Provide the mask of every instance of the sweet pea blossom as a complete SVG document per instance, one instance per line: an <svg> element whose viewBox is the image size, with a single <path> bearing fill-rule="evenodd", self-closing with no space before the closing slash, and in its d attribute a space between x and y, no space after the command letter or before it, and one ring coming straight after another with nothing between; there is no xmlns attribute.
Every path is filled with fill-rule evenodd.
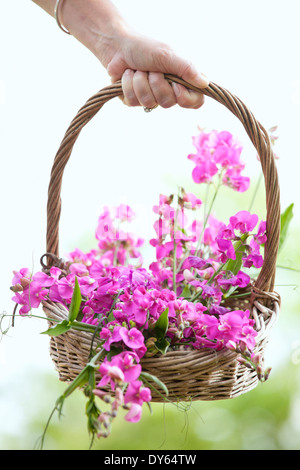
<svg viewBox="0 0 300 470"><path fill-rule="evenodd" d="M238 275L231 275L225 279L222 275L218 276L217 281L219 285L223 287L234 286L238 286L241 288L243 288L249 285L251 280L250 276L246 273L240 270L237 274Z"/></svg>
<svg viewBox="0 0 300 470"><path fill-rule="evenodd" d="M144 337L142 333L136 328L131 328L129 331L126 327L121 327L119 331L119 333L126 346L127 346L132 349L137 349L141 348L144 344Z"/></svg>
<svg viewBox="0 0 300 470"><path fill-rule="evenodd" d="M130 383L126 391L124 398L124 402L127 403L136 403L140 405L141 405L145 402L147 402L151 401L151 393L149 388L143 386L143 382L137 380Z"/></svg>
<svg viewBox="0 0 300 470"><path fill-rule="evenodd" d="M230 240L222 239L218 239L217 241L218 249L220 253L220 259L222 263L224 263L229 259L235 260L236 256L234 248L232 243Z"/></svg>
<svg viewBox="0 0 300 470"><path fill-rule="evenodd" d="M120 332L121 327L118 325L114 325L116 326L111 326L110 328L104 327L101 329L100 334L100 338L105 341L103 344L103 348L108 351L109 351L112 343L120 342L122 338Z"/></svg>
<svg viewBox="0 0 300 470"><path fill-rule="evenodd" d="M100 387L98 388L104 387L108 384L110 384L112 390L114 390L116 384L123 383L125 379L123 371L116 365L112 364L108 361L106 359L100 366L99 371L102 376L102 377L97 386Z"/></svg>
<svg viewBox="0 0 300 470"><path fill-rule="evenodd" d="M132 403L128 412L125 416L125 420L129 422L134 422L132 423L138 422L140 421L142 413L142 406L137 403L133 402L135 403Z"/></svg>
<svg viewBox="0 0 300 470"><path fill-rule="evenodd" d="M244 169L244 164L240 159L242 148L240 144L233 137L230 133L226 131L206 133L201 131L199 135L193 138L193 143L196 148L197 153L188 155L188 158L195 163L195 168L193 169L192 176L195 183L210 183L215 175L222 175L222 183L239 192L243 192L248 189L250 182L249 178L242 175L241 173Z"/></svg>
<svg viewBox="0 0 300 470"><path fill-rule="evenodd" d="M254 229L258 222L258 217L256 214L252 214L247 211L240 211L234 216L230 217L230 224L233 230L237 230L244 234L245 233L250 232Z"/></svg>
<svg viewBox="0 0 300 470"><path fill-rule="evenodd" d="M211 161L204 161L199 164L194 168L192 173L193 181L196 183L207 183L211 182L212 178L218 173L218 169L216 165L216 164Z"/></svg>
<svg viewBox="0 0 300 470"><path fill-rule="evenodd" d="M182 199L186 207L190 207L191 209L195 209L199 208L202 204L202 200L200 199L192 193L187 192L189 193L184 192Z"/></svg>
<svg viewBox="0 0 300 470"><path fill-rule="evenodd" d="M240 175L237 171L232 169L228 169L224 174L222 181L223 181L223 184L239 192L243 192L247 191L250 185L250 178L245 176Z"/></svg>
<svg viewBox="0 0 300 470"><path fill-rule="evenodd" d="M99 366L100 379L94 394L100 399L106 399L111 405L111 412L101 412L98 419L101 427L100 435L105 435L118 409L122 407L127 410L126 421L136 422L141 419L143 403L151 401L151 391L142 384L142 360L145 356L155 357L167 350L183 350L209 348L218 351L225 348L236 351L255 351L257 332L249 310L234 310L224 301L234 293L238 296L241 289L251 288L251 278L246 269L253 267L260 268L263 263L262 249L267 240L266 221L259 221L257 215L244 210L232 215L228 221L219 220L212 212L201 217L203 202L197 195L180 187L177 194L160 195L158 203L152 207L155 218L152 237L149 242L153 257L145 268L141 249L145 241L126 229L136 216L130 206L122 204L114 208L104 207L98 219L95 232L96 246L87 253L77 249L66 255L67 262L52 267L47 271L33 274L26 268L13 272L12 288L14 302L20 306L20 315L26 315L46 301L62 304L69 309L77 278L82 300L80 311L80 322L96 327L95 336L106 355ZM204 183L228 186L239 192L247 190L251 181L243 173L245 166L241 159L242 147L228 131L201 132L192 139L196 152L187 157L195 165L191 172L191 179L198 184ZM165 343L161 339L161 334L165 335ZM114 393L112 399L109 395L111 389ZM232 260L237 263L227 263Z"/></svg>

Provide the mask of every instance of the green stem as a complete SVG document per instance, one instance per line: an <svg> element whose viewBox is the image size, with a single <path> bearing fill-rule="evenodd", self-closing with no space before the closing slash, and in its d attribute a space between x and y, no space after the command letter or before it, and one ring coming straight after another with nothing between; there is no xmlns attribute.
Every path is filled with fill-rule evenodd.
<svg viewBox="0 0 300 470"><path fill-rule="evenodd" d="M229 299L240 298L249 296L249 292L246 292L244 293L233 295L231 295L227 297L226 294L224 297L225 299L229 297L231 298Z"/></svg>
<svg viewBox="0 0 300 470"><path fill-rule="evenodd" d="M200 297L202 293L202 289L199 289L201 290L197 292L190 300L190 302L195 302L195 300L196 300Z"/></svg>
<svg viewBox="0 0 300 470"><path fill-rule="evenodd" d="M221 184L222 176L222 171L219 176L219 178L218 183L211 202L210 205L209 209L206 215L205 214L205 219L203 225L200 236L199 237L197 247L195 253L196 257L200 252L200 247L201 245L204 232L207 225L208 220L211 213L218 193L222 183Z"/></svg>
<svg viewBox="0 0 300 470"><path fill-rule="evenodd" d="M84 368L72 382L65 390L64 392L57 401L57 405L59 402L63 403L64 399L71 395L76 389L81 387L86 384L89 380L89 372L92 367L93 370L96 366L96 362L101 358L101 355L105 356L106 352L104 349L101 349L86 365Z"/></svg>
<svg viewBox="0 0 300 470"><path fill-rule="evenodd" d="M94 325L89 324L82 322L75 321L71 323L71 328L72 328L78 331L83 331L87 332L94 333L97 327Z"/></svg>
<svg viewBox="0 0 300 470"><path fill-rule="evenodd" d="M176 237L177 223L177 219L179 211L178 202L177 203L177 207L175 216L174 220L173 235L173 290L176 294L176 271L177 265L176 267L177 261L177 250ZM179 195L177 198L177 202L179 199Z"/></svg>
<svg viewBox="0 0 300 470"><path fill-rule="evenodd" d="M217 195L222 184L222 171L219 176L219 177L215 192L211 201L208 212L205 215L203 226L201 231L195 251L195 256L198 256L200 253L200 248L202 241L203 235L210 215L216 199ZM187 258L189 255L188 253L181 261L178 267L177 272L179 272L184 262ZM207 189L207 193L208 195L208 191Z"/></svg>

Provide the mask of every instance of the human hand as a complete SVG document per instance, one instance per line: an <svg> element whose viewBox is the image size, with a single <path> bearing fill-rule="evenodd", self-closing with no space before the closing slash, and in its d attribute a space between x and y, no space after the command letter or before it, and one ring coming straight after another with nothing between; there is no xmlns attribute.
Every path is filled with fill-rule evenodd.
<svg viewBox="0 0 300 470"><path fill-rule="evenodd" d="M124 97L123 102L129 106L143 106L151 109L157 105L168 108L176 104L186 108L199 108L204 102L204 95L194 91L174 82L171 84L164 78L164 74L174 74L187 82L200 88L205 88L209 84L206 78L196 70L193 64L176 54L168 45L136 33L124 20L111 0L73 0L61 3L59 11L60 21L69 32L95 54L114 82L121 79ZM55 0L33 0L49 13L53 15Z"/></svg>
<svg viewBox="0 0 300 470"><path fill-rule="evenodd" d="M205 76L199 73L191 62L185 60L179 56L166 44L134 34L125 34L119 42L107 65L107 70L113 82L121 79L124 97L123 102L129 106L143 106L149 108L154 108L157 104L164 108L168 108L176 104L182 107L196 109L201 107L204 102L204 95L194 91L174 82L171 85L164 77L164 73L174 74L191 84L201 88L207 87L209 83Z"/></svg>

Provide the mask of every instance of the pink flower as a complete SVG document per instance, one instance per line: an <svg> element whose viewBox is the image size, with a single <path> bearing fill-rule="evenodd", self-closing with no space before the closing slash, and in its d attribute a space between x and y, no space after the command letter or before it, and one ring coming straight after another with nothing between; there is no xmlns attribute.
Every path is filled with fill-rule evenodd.
<svg viewBox="0 0 300 470"><path fill-rule="evenodd" d="M225 131L218 132L213 130L211 133L200 132L199 136L193 138L193 143L197 150L197 154L191 154L187 157L195 162L195 167L192 173L193 180L197 183L210 182L215 174L223 172L223 184L241 192L248 189L250 181L248 177L241 176L241 173L245 165L240 159L242 149L241 145L237 142L229 132Z"/></svg>
<svg viewBox="0 0 300 470"><path fill-rule="evenodd" d="M129 422L135 422L133 423L140 421L142 413L142 406L136 403L132 403L128 412L125 416L125 420Z"/></svg>
<svg viewBox="0 0 300 470"><path fill-rule="evenodd" d="M210 216L208 222L208 227L206 227L204 232L203 239L204 244L208 246L212 254L214 254L218 249L216 238L225 238L223 237L218 236L218 234L220 227L224 225L223 223L216 218L211 215Z"/></svg>
<svg viewBox="0 0 300 470"><path fill-rule="evenodd" d="M262 267L263 263L263 257L260 253L260 245L256 242L256 238L254 236L253 238L250 242L249 247L249 254L243 258L243 266L248 268L252 266L258 268ZM263 241L264 237L262 234L262 239Z"/></svg>
<svg viewBox="0 0 300 470"><path fill-rule="evenodd" d="M256 243L260 245L264 244L267 240L266 229L266 223L265 221L261 221L259 225L257 234L253 237Z"/></svg>
<svg viewBox="0 0 300 470"><path fill-rule="evenodd" d="M235 260L236 256L234 248L232 243L230 240L222 239L217 239L217 241L218 249L221 254L221 262L224 263L226 262L228 258Z"/></svg>
<svg viewBox="0 0 300 470"><path fill-rule="evenodd" d="M110 384L112 390L114 390L115 386L115 384L123 383L124 381L124 374L122 370L116 365L112 364L107 360L105 360L100 366L99 370L100 374L101 372L102 378L97 385L99 388L104 387L108 384Z"/></svg>
<svg viewBox="0 0 300 470"><path fill-rule="evenodd" d="M254 349L256 342L256 340L255 339L258 333L249 325L245 325L242 330L240 335L238 336L240 341L245 344L250 351Z"/></svg>
<svg viewBox="0 0 300 470"><path fill-rule="evenodd" d="M189 256L188 259L190 266L200 270L206 267L208 263L207 260L205 260L199 257L195 256Z"/></svg>
<svg viewBox="0 0 300 470"><path fill-rule="evenodd" d="M124 402L125 404L130 403L135 403L141 405L145 402L148 402L152 400L150 389L147 387L143 387L143 385L142 381L141 381L135 380L137 381L134 381L129 384L124 397Z"/></svg>
<svg viewBox="0 0 300 470"><path fill-rule="evenodd" d="M17 286L23 288L24 288L30 283L31 279L31 273L28 268L23 268L19 271L13 271L14 277L13 275L12 284L13 286Z"/></svg>
<svg viewBox="0 0 300 470"><path fill-rule="evenodd" d="M186 207L193 209L199 208L201 204L202 206L202 201L198 198L192 193L184 193L183 198L182 198L184 202Z"/></svg>
<svg viewBox="0 0 300 470"><path fill-rule="evenodd" d="M131 208L131 207L125 204L121 204L121 205L115 208L114 213L115 211L114 218L120 219L122 221L131 221L134 219L135 215L135 214Z"/></svg>
<svg viewBox="0 0 300 470"><path fill-rule="evenodd" d="M96 238L101 241L103 239L115 239L115 229L112 218L111 218L109 209L105 206L103 213L99 216L98 221L98 225L96 231Z"/></svg>
<svg viewBox="0 0 300 470"><path fill-rule="evenodd" d="M70 302L72 297L75 283L75 275L71 274L70 274L65 277L62 278L58 281L57 286L58 292L62 299L66 300L66 301Z"/></svg>
<svg viewBox="0 0 300 470"><path fill-rule="evenodd" d="M219 323L218 319L214 316L209 315L205 314L200 314L199 317L199 323L203 328L206 335L208 339L214 339L218 337L218 331ZM202 335L204 333L201 333L201 337Z"/></svg>
<svg viewBox="0 0 300 470"><path fill-rule="evenodd" d="M247 287L245 286L249 285L251 279L250 276L242 271L239 271L236 276L230 276L229 278L219 277L217 279L218 284L222 287L231 286L238 286L242 288ZM228 274L225 271L224 274Z"/></svg>
<svg viewBox="0 0 300 470"><path fill-rule="evenodd" d="M257 332L253 328L254 321L250 319L250 311L248 310L244 311L240 310L236 310L223 315L220 318L220 324L219 328L220 336L226 345L230 341L237 344L241 342L245 343L248 348L252 350L255 344L255 337L257 336Z"/></svg>
<svg viewBox="0 0 300 470"><path fill-rule="evenodd" d="M247 268L249 268L253 266L256 268L261 268L263 264L263 257L259 254L257 254L253 253L255 254L250 254L245 258L243 260L243 266Z"/></svg>
<svg viewBox="0 0 300 470"><path fill-rule="evenodd" d="M103 347L106 351L109 351L110 349L111 344L117 342L121 341L122 338L120 334L120 329L121 327L117 325L118 326L110 327L112 328L103 327L101 331L100 332L100 338L105 340Z"/></svg>
<svg viewBox="0 0 300 470"><path fill-rule="evenodd" d="M48 290L41 285L38 281L31 281L24 289L22 293L16 292L12 300L21 305L20 314L27 314L31 309L39 307L41 302L46 299L48 294Z"/></svg>
<svg viewBox="0 0 300 470"><path fill-rule="evenodd" d="M230 169L228 169L225 173L223 177L223 184L239 192L243 192L247 191L250 185L250 178L245 176L243 176L238 173L234 170Z"/></svg>
<svg viewBox="0 0 300 470"><path fill-rule="evenodd" d="M197 165L192 172L192 177L194 182L197 183L207 183L211 181L214 175L218 173L218 169L214 162L210 161L206 161Z"/></svg>
<svg viewBox="0 0 300 470"><path fill-rule="evenodd" d="M116 365L122 370L124 374L125 382L131 382L137 379L141 372L141 365L136 363L140 360L138 356L135 352L124 351L112 357L111 364Z"/></svg>
<svg viewBox="0 0 300 470"><path fill-rule="evenodd" d="M175 209L171 207L171 205L173 197L169 197L164 195L160 195L159 200L159 205L154 205L153 208L153 212L157 214L161 217L165 217L163 218L168 219L174 220L175 214Z"/></svg>
<svg viewBox="0 0 300 470"><path fill-rule="evenodd" d="M161 218L154 222L154 228L158 238L161 238L170 233L170 225L168 221L164 219Z"/></svg>
<svg viewBox="0 0 300 470"><path fill-rule="evenodd" d="M76 275L77 276L84 276L89 274L87 267L83 264L81 263L72 263L69 268L71 273Z"/></svg>
<svg viewBox="0 0 300 470"><path fill-rule="evenodd" d="M119 331L120 335L126 346L127 346L132 349L138 349L144 346L144 337L142 333L136 328L131 328L129 331L126 327L121 327Z"/></svg>
<svg viewBox="0 0 300 470"><path fill-rule="evenodd" d="M242 148L238 142L233 138L232 134L227 131L222 131L220 132L212 132L211 137L212 147L214 148L213 157L215 161L225 168L230 167L238 167L241 165L240 158Z"/></svg>
<svg viewBox="0 0 300 470"><path fill-rule="evenodd" d="M242 233L247 233L252 231L257 224L258 222L258 216L255 214L250 214L250 212L246 211L240 211L234 216L230 217L230 223L231 227L235 230L239 230Z"/></svg>

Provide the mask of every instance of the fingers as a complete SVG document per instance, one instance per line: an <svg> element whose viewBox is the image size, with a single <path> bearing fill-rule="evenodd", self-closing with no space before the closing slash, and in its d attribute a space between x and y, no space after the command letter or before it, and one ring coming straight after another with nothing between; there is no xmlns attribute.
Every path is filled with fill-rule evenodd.
<svg viewBox="0 0 300 470"><path fill-rule="evenodd" d="M178 105L184 108L188 108L197 109L201 107L204 103L204 95L201 93L196 92L192 90L188 89L181 85L174 82L173 81L172 85L176 98Z"/></svg>
<svg viewBox="0 0 300 470"><path fill-rule="evenodd" d="M122 85L124 97L124 103L130 106L143 106L149 108L155 107L159 103L157 103L152 91L150 85L147 72L138 71L126 70L122 77Z"/></svg>
<svg viewBox="0 0 300 470"><path fill-rule="evenodd" d="M188 89L181 85L174 83L170 84L164 77L163 73L151 72L150 73L139 71L135 71L128 69L123 73L122 80L122 85L124 98L123 100L126 105L131 106L143 106L149 108L154 108L157 104L164 108L168 108L177 104L184 108L189 108L198 109L204 104L204 96L201 94Z"/></svg>
<svg viewBox="0 0 300 470"><path fill-rule="evenodd" d="M156 73L152 72L153 73L149 73L149 78L148 76L150 86L157 103L159 105L164 108L168 108L176 104L176 97L173 89L169 82L164 78L164 74L160 73Z"/></svg>

